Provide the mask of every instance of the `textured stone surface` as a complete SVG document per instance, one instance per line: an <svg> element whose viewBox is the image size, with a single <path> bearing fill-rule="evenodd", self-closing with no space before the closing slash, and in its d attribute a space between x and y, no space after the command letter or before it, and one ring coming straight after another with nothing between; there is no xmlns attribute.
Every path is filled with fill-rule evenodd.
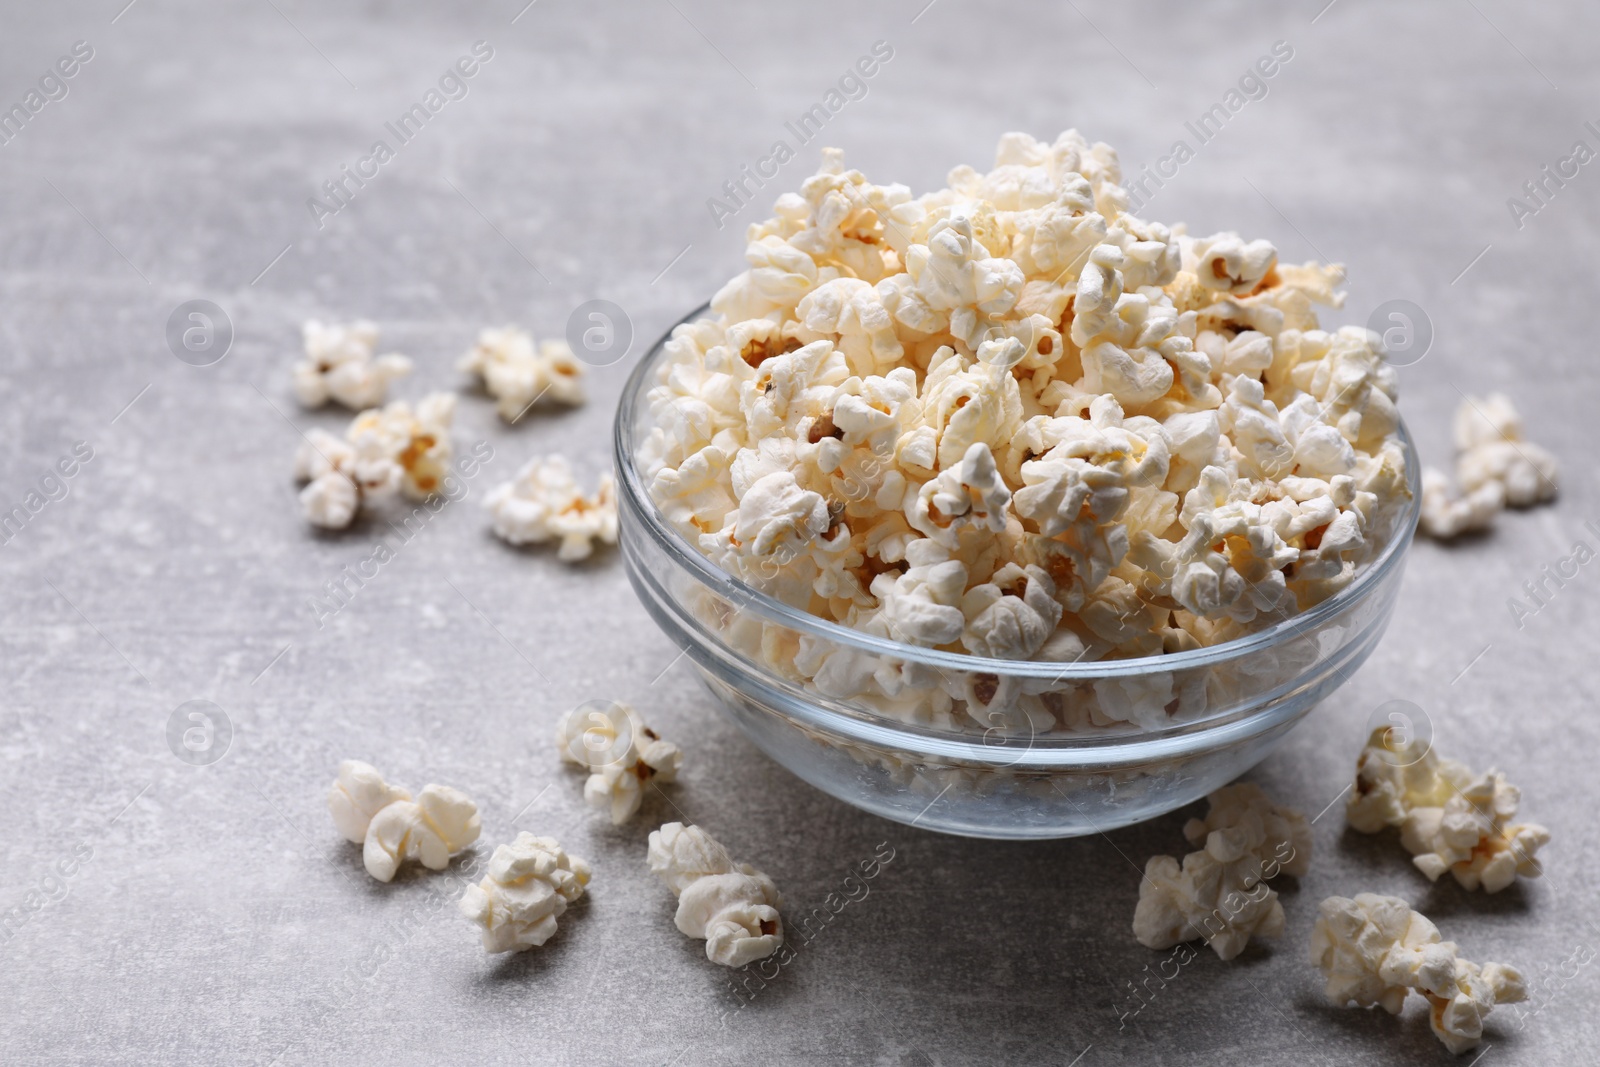
<svg viewBox="0 0 1600 1067"><path fill-rule="evenodd" d="M0 101L9 106L79 38L95 56L0 154L0 499L8 508L81 439L94 459L0 553L0 786L9 815L1 864L0 1059L14 1063L346 1062L1327 1064L1444 1059L1417 1005L1402 1018L1326 1007L1304 952L1318 900L1329 894L1396 893L1416 902L1471 959L1518 963L1536 983L1532 1004L1491 1018L1489 1064L1594 1063L1599 1035L1591 866L1597 841L1594 639L1600 563L1592 563L1519 629L1506 603L1600 517L1589 452L1599 366L1589 348L1599 175L1587 166L1519 231L1504 201L1600 120L1595 11L1582 5L1295 3L1287 5L1038 5L1037 25L999 25L997 4L717 5L701 0L604 6L501 0L421 13L388 4L86 2L6 6ZM503 427L481 396L462 399L459 440L492 442L492 465L337 616L317 624L307 598L369 552L378 528L319 537L299 520L288 475L299 428L340 426L342 415L295 410L286 377L302 318L370 316L419 367L400 395L458 385L452 362L480 326L512 320L552 334L581 300L604 297L628 309L642 346L739 266L740 228L813 168L815 142L720 232L704 204L881 37L896 55L825 131L867 172L925 189L957 162L986 163L999 132L1077 127L1120 147L1128 171L1154 161L1278 39L1295 57L1154 199L1150 215L1272 238L1292 261L1322 254L1350 265L1349 322L1394 297L1425 306L1437 336L1428 358L1402 371L1405 410L1427 456L1444 459L1457 391L1508 390L1567 468L1562 500L1456 548L1416 547L1390 637L1370 663L1250 777L1318 819L1313 873L1284 892L1288 933L1226 965L1203 953L1141 1002L1130 991L1168 955L1141 949L1128 931L1145 857L1182 850L1183 812L1106 836L1031 845L951 839L879 821L818 794L763 758L715 711L634 600L614 553L575 569L494 542L475 501L531 454L561 448L590 476L607 462L610 408L631 360L591 374L592 404ZM490 960L453 909L459 872L374 884L331 825L321 798L340 757L366 758L401 783L451 783L480 800L488 849L522 829L554 834L596 869L592 890L543 950ZM1525 789L1524 812L1554 830L1547 877L1490 898L1423 881L1395 841L1344 832L1338 800L1372 709L1394 698L1424 707L1445 753L1506 770ZM795 915L813 909L882 841L897 850L892 864L747 1006L671 922L673 901L644 867L648 829L671 817L698 821L776 879ZM580 778L558 766L547 737L562 710L595 696L631 700L690 754L681 782L620 831L582 807ZM318 229L304 203L482 38L494 58L337 216ZM177 304L214 299L237 330L226 359L195 369L168 353L163 326ZM183 765L165 740L173 709L197 698L223 707L234 732L226 756L206 767Z"/></svg>

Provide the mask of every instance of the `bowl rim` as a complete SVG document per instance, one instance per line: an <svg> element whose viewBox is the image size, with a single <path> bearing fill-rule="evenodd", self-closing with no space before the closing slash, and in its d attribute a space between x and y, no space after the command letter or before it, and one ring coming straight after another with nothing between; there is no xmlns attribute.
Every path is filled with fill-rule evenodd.
<svg viewBox="0 0 1600 1067"><path fill-rule="evenodd" d="M644 484L636 462L636 416L653 382L650 378L676 328L705 316L711 310L708 300L671 325L638 360L625 381L614 419L613 441L619 491L643 520L646 533L672 560L721 597L789 629L853 649L940 669L1062 682L1126 677L1216 666L1276 647L1353 608L1385 583L1383 579L1403 562L1416 533L1421 510L1420 459L1403 416L1399 420L1399 436L1406 463L1405 480L1411 497L1387 545L1346 587L1308 610L1290 615L1255 633L1191 651L1121 659L1085 661L1010 660L937 650L872 635L792 606L766 594L716 566L665 519Z"/></svg>

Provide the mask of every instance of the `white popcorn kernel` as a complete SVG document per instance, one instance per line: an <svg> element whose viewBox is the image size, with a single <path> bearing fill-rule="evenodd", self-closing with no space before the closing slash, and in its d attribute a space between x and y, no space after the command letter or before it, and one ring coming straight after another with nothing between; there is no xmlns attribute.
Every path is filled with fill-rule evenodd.
<svg viewBox="0 0 1600 1067"><path fill-rule="evenodd" d="M557 931L557 921L570 905L582 897L591 878L591 869L584 860L566 855L555 839L522 832L510 843L498 845L491 855L486 876L477 884L468 886L457 906L463 916L481 928L482 944L488 953L514 952L543 945Z"/></svg>
<svg viewBox="0 0 1600 1067"><path fill-rule="evenodd" d="M590 558L596 544L616 545L618 532L617 505L614 480L609 471L601 477L594 496L583 495L564 456L530 458L513 479L496 487L485 497L484 506L492 515L492 532L512 545L559 542L558 558L566 563Z"/></svg>
<svg viewBox="0 0 1600 1067"><path fill-rule="evenodd" d="M292 386L298 401L307 408L320 407L331 399L348 408L359 410L383 404L390 382L410 374L413 365L408 358L399 354L373 355L379 332L374 324L363 320L346 326L310 320L303 324L304 358L293 365Z"/></svg>
<svg viewBox="0 0 1600 1067"><path fill-rule="evenodd" d="M1360 832L1375 833L1389 826L1399 827L1401 844L1414 856L1414 863L1432 882L1448 871L1463 888L1497 892L1513 883L1518 875L1531 878L1543 873L1536 853L1551 839L1548 829L1537 824L1512 822L1520 803L1520 792L1497 771L1475 776L1463 764L1440 758L1426 738L1403 738L1387 726L1373 731L1358 760L1356 778L1346 809L1347 823Z"/></svg>
<svg viewBox="0 0 1600 1067"><path fill-rule="evenodd" d="M1191 272L1205 288L1240 295L1248 295L1256 289L1276 264L1277 254L1273 245L1265 240L1244 242L1237 233L1225 232L1205 238L1182 241L1183 268Z"/></svg>
<svg viewBox="0 0 1600 1067"><path fill-rule="evenodd" d="M1223 961L1242 953L1252 935L1276 936L1283 931L1284 915L1276 893L1264 883L1282 872L1301 877L1308 870L1312 843L1309 825L1302 813L1276 805L1254 784L1236 784L1210 794L1207 818L1191 820L1184 828L1186 838L1201 850L1186 855L1181 865L1171 856L1156 856L1148 860L1133 923L1134 936L1146 947L1163 950L1187 940L1204 939Z"/></svg>
<svg viewBox="0 0 1600 1067"><path fill-rule="evenodd" d="M707 940L707 959L728 967L740 967L771 955L783 945L783 928L778 910L782 900L770 878L747 864L735 864L724 847L699 827L675 822L664 825L650 834L648 852L649 868L680 898L674 924L689 937Z"/></svg>
<svg viewBox="0 0 1600 1067"><path fill-rule="evenodd" d="M1506 505L1505 485L1494 479L1487 480L1465 495L1456 492L1448 476L1433 468L1425 468L1422 475L1422 498L1420 530L1428 536L1447 541L1463 534L1482 531L1491 527L1495 517Z"/></svg>
<svg viewBox="0 0 1600 1067"><path fill-rule="evenodd" d="M364 842L371 820L383 808L396 801L411 800L411 794L405 789L388 785L376 769L362 761L346 760L339 765L338 776L328 794L328 805L336 827L347 840L359 844Z"/></svg>
<svg viewBox="0 0 1600 1067"><path fill-rule="evenodd" d="M364 841L363 859L368 873L380 881L389 882L405 861L415 859L431 870L443 870L453 856L478 839L482 824L474 803L461 792L452 788L430 784L424 787L414 801L397 800L384 807L373 817Z"/></svg>
<svg viewBox="0 0 1600 1067"><path fill-rule="evenodd" d="M1516 969L1497 964L1477 965L1458 958L1456 944L1442 941L1435 925L1399 898L1363 893L1354 898L1330 897L1322 901L1310 941L1310 961L1324 973L1326 997L1336 1006L1381 1007L1390 1014L1399 1014L1408 995L1415 990L1430 1003L1430 1027L1452 1053L1459 1054L1477 1046L1482 1037L1484 1019L1495 1005L1526 1000L1525 981Z"/></svg>
<svg viewBox="0 0 1600 1067"><path fill-rule="evenodd" d="M482 329L475 345L458 362L458 369L478 376L489 395L497 401L497 412L503 420L514 423L542 398L569 405L583 404L582 376L585 370L564 340L545 341L536 346L531 335L515 326Z"/></svg>
<svg viewBox="0 0 1600 1067"><path fill-rule="evenodd" d="M343 441L321 430L311 430L295 456L296 479L310 481L299 496L305 518L319 527L346 528L364 507L384 502L400 491L419 501L441 490L448 472L451 453L450 430L455 404L453 395L438 393L425 397L414 410L402 400L360 413L352 420Z"/></svg>
<svg viewBox="0 0 1600 1067"><path fill-rule="evenodd" d="M557 725L556 742L563 760L589 770L583 793L589 805L608 810L613 825L621 825L638 811L643 801L643 785L647 780L665 784L674 781L684 759L680 747L660 738L629 705L605 701L590 701L569 711Z"/></svg>
<svg viewBox="0 0 1600 1067"><path fill-rule="evenodd" d="M1001 531L1006 526L1006 507L1012 495L997 470L992 452L987 444L977 441L967 451L960 462L921 487L913 498L908 496L905 516L912 527L951 549L959 548L962 529Z"/></svg>

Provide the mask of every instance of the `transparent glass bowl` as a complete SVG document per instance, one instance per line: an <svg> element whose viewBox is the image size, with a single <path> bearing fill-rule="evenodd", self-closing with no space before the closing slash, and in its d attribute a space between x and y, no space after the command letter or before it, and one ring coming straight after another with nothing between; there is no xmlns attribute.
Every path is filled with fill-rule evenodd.
<svg viewBox="0 0 1600 1067"><path fill-rule="evenodd" d="M1143 821L1202 797L1253 766L1364 662L1387 627L1420 509L1419 464L1409 433L1401 427L1412 499L1396 516L1386 544L1348 587L1313 608L1247 637L1196 651L1146 658L1076 663L982 659L876 638L785 605L721 571L664 520L636 465L639 442L652 428L646 399L671 332L648 352L628 379L614 426L622 553L631 583L654 621L690 658L708 689L758 747L799 777L837 798L890 819L939 831L984 838L1027 839L1077 836ZM862 700L825 696L792 662L796 648L873 657L905 676L923 676L946 688L975 684L984 692L1028 693L1059 709L1110 689L1188 708L1173 715L1169 726L1151 730L1120 723L1086 732L1037 734L934 728L907 724Z"/></svg>

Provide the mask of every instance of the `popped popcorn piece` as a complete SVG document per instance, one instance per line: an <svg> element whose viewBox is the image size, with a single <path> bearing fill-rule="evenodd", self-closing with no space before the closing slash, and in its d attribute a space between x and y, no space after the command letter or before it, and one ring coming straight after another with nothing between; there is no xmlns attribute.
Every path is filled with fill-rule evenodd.
<svg viewBox="0 0 1600 1067"><path fill-rule="evenodd" d="M414 411L405 401L396 401L384 408L365 411L355 417L342 440L318 428L308 432L295 457L295 478L308 482L299 495L303 514L313 525L335 529L347 528L363 508L385 502L401 492L419 501L440 490L449 471L451 448L449 436L455 401L451 394L436 393L424 398Z"/></svg>
<svg viewBox="0 0 1600 1067"><path fill-rule="evenodd" d="M1185 838L1200 849L1185 856L1181 864L1171 856L1155 856L1148 860L1133 923L1134 936L1147 948L1163 949L1194 939L1204 939L1222 960L1230 960L1243 951L1252 935L1276 936L1282 933L1285 918L1276 893L1264 883L1282 872L1301 877L1308 871L1312 843L1309 825L1302 813L1274 804L1256 785L1246 783L1225 787L1208 796L1209 809L1205 820L1191 819L1184 827Z"/></svg>
<svg viewBox="0 0 1600 1067"><path fill-rule="evenodd" d="M337 777L326 798L336 828L350 842L363 844L363 861L368 872L380 881L389 882L404 861L415 858L432 870L444 870L452 856L477 839L482 825L475 806L464 794L452 788L429 784L414 799L406 789L388 784L374 767L361 761L341 761Z"/></svg>
<svg viewBox="0 0 1600 1067"><path fill-rule="evenodd" d="M1496 515L1506 506L1506 492L1503 483L1493 479L1487 480L1468 493L1458 494L1447 475L1431 467L1424 469L1422 476L1422 505L1419 529L1428 536L1443 540L1449 540L1466 533L1478 532L1490 528Z"/></svg>
<svg viewBox="0 0 1600 1067"><path fill-rule="evenodd" d="M1428 469L1423 472L1423 510L1420 529L1424 534L1443 540L1491 527L1495 515L1506 507L1526 508L1555 498L1559 490L1559 463L1552 453L1526 439L1522 419L1507 396L1496 393L1484 398L1465 398L1455 413L1453 433L1457 453L1456 476L1461 488L1456 489L1444 473Z"/></svg>
<svg viewBox="0 0 1600 1067"><path fill-rule="evenodd" d="M363 843L373 817L383 808L396 801L411 800L411 794L403 788L388 785L376 769L362 761L346 760L340 763L337 778L328 794L328 805L335 824L341 834L352 843Z"/></svg>
<svg viewBox="0 0 1600 1067"><path fill-rule="evenodd" d="M556 740L562 759L590 771L584 790L585 800L592 806L608 810L613 825L619 825L631 818L642 805L644 782L652 780L662 784L674 781L684 757L681 748L660 738L630 705L598 700L586 702L566 713L557 725Z"/></svg>
<svg viewBox="0 0 1600 1067"><path fill-rule="evenodd" d="M592 872L586 861L566 854L555 839L522 832L511 842L495 847L485 877L476 885L468 885L457 907L464 917L480 927L484 949L490 953L515 952L542 945L557 931L557 921L570 905L583 896Z"/></svg>
<svg viewBox="0 0 1600 1067"><path fill-rule="evenodd" d="M1310 960L1325 975L1325 994L1335 1006L1382 1007L1391 1014L1399 1014L1408 995L1415 990L1429 1002L1431 1029L1452 1053L1459 1054L1477 1046L1482 1038L1484 1019L1496 1005L1526 1000L1524 977L1516 969L1498 964L1477 965L1459 958L1456 944L1442 940L1435 925L1399 898L1364 893L1352 898L1330 897L1322 901L1310 941Z"/></svg>
<svg viewBox="0 0 1600 1067"><path fill-rule="evenodd" d="M1543 870L1535 855L1550 839L1550 831L1538 824L1512 822L1520 803L1520 791L1495 770L1478 776L1456 761L1441 758L1425 737L1406 738L1390 727L1375 728L1358 758L1355 782L1345 809L1348 824L1359 832L1374 833L1391 826L1399 827L1401 844L1413 855L1415 866L1434 882L1448 870L1463 888L1497 892L1513 883L1518 875L1537 878Z"/></svg>
<svg viewBox="0 0 1600 1067"><path fill-rule="evenodd" d="M706 955L711 962L737 968L771 955L784 944L780 914L781 898L771 879L748 864L734 863L725 848L700 827L668 822L650 834L648 848L649 868L680 898L674 921L678 929L689 937L707 940Z"/></svg>
<svg viewBox="0 0 1600 1067"><path fill-rule="evenodd" d="M876 636L948 651L1007 658L1103 659L1188 650L1248 635L1340 593L1386 546L1410 497L1396 405L1397 379L1371 331L1321 329L1313 305L1339 306L1342 266L1279 264L1271 243L1226 232L1200 239L1131 213L1114 151L1068 130L1050 143L1020 133L1002 136L990 172L958 166L942 188L917 197L902 185L875 184L828 148L818 172L747 231L746 269L713 298L710 317L675 327L647 398L652 426L636 456L652 497L669 523L728 574L790 605ZM974 682L771 633L748 620L717 616L722 632L748 632L750 647L784 675L829 696L847 696L911 721L964 728L1088 732L1130 723L1154 730L1203 705L1206 682L1162 680L1035 692Z"/></svg>
<svg viewBox="0 0 1600 1067"><path fill-rule="evenodd" d="M296 398L303 407L311 408L322 407L330 399L350 409L359 410L383 404L389 383L410 373L413 365L407 357L397 354L373 355L379 334L376 325L363 319L348 325L328 324L311 319L303 324L304 357L292 367L292 385Z"/></svg>
<svg viewBox="0 0 1600 1067"><path fill-rule="evenodd" d="M488 394L497 401L497 412L504 421L514 423L542 397L568 406L584 403L582 383L583 364L577 360L564 340L548 340L535 345L532 335L515 326L482 329L475 345L459 360L458 369L479 376Z"/></svg>
<svg viewBox="0 0 1600 1067"><path fill-rule="evenodd" d="M378 811L372 818L364 840L363 859L368 873L381 882L391 881L400 866L408 860L417 860L430 870L444 870L454 855L476 841L481 831L481 821L474 803L461 792L449 787L428 784L413 800L396 800Z"/></svg>
<svg viewBox="0 0 1600 1067"><path fill-rule="evenodd" d="M492 514L492 532L512 545L559 541L558 559L572 563L592 556L595 544L615 545L617 541L617 507L614 478L609 472L602 475L593 496L583 495L565 457L554 455L530 459L512 480L495 487L485 499L484 505Z"/></svg>

